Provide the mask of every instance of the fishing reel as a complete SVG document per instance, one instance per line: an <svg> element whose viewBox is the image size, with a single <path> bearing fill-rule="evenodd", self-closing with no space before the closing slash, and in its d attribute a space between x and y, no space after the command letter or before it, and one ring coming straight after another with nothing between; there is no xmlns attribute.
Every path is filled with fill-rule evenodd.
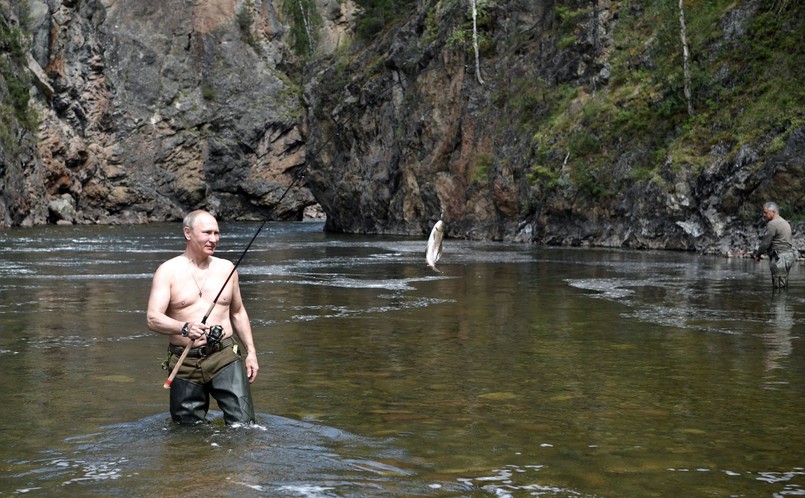
<svg viewBox="0 0 805 498"><path fill-rule="evenodd" d="M220 325L216 325L211 327L209 331L206 335L206 344L200 347L200 353L203 357L218 351L224 335L223 327Z"/></svg>
<svg viewBox="0 0 805 498"><path fill-rule="evenodd" d="M216 325L211 327L206 337L207 341L207 345L217 348L224 336L223 327L220 325Z"/></svg>

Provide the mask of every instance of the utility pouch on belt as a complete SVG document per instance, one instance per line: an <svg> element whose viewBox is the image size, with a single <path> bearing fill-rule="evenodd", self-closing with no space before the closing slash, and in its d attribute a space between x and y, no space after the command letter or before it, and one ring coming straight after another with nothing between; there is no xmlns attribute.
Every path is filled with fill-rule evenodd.
<svg viewBox="0 0 805 498"><path fill-rule="evenodd" d="M177 377L182 379L200 384L204 384L210 381L225 367L231 363L241 359L239 354L234 350L235 343L231 338L222 341L222 349L215 353L203 357L196 355L188 354L178 371ZM178 360L178 356L174 350L174 356L171 360L168 366L172 370Z"/></svg>
<svg viewBox="0 0 805 498"><path fill-rule="evenodd" d="M222 351L228 347L235 344L234 338L230 337L215 344L206 344L197 348L192 348L188 353L187 357L192 358L204 358L220 351ZM169 353L177 356L181 356L185 347L169 344L168 349Z"/></svg>
<svg viewBox="0 0 805 498"><path fill-rule="evenodd" d="M171 358L173 354L170 350L168 353L166 359L162 362L161 367L164 370L169 370L169 366Z"/></svg>

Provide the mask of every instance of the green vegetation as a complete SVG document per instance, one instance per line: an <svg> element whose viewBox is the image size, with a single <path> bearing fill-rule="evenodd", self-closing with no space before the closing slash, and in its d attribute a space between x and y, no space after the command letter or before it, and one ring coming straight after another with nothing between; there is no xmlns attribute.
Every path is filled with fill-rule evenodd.
<svg viewBox="0 0 805 498"><path fill-rule="evenodd" d="M476 183L483 184L489 181L490 174L492 170L493 164L491 155L487 153L481 153L477 155L475 162L475 167L472 175L472 181Z"/></svg>
<svg viewBox="0 0 805 498"><path fill-rule="evenodd" d="M577 37L576 32L579 23L589 19L592 11L592 7L588 6L578 9L574 9L565 5L556 5L555 9L556 15L559 20L559 35L558 47L563 49L575 45Z"/></svg>
<svg viewBox="0 0 805 498"><path fill-rule="evenodd" d="M216 100L217 96L217 90L208 83L203 83L201 87L201 93L203 98L208 101L212 102Z"/></svg>
<svg viewBox="0 0 805 498"><path fill-rule="evenodd" d="M683 168L695 173L707 165L714 146L737 153L743 146L764 147L764 153L780 152L790 132L805 123L805 43L805 19L796 2L770 2L743 26L734 27L744 21L730 17L737 5L731 0L686 1L684 5L691 67L693 116L688 115L683 89L683 69L678 4L664 0L624 0L616 4L620 17L614 28L614 46L609 57L611 76L607 85L551 85L534 78L533 74L502 74L497 88L506 88L493 98L497 105L505 103L515 125L533 136L531 165L525 172L535 198L552 191L583 193L592 201L618 195L637 182L663 182L663 173ZM560 50L574 50L575 39L593 23L591 8L555 7L559 22L553 35ZM616 165L625 147L634 154L632 171L616 171ZM728 36L721 30L745 28L745 34Z"/></svg>
<svg viewBox="0 0 805 498"><path fill-rule="evenodd" d="M406 20L411 11L416 7L418 1L412 0L355 0L360 8L360 13L357 22L357 34L358 38L367 41L388 28L388 27Z"/></svg>
<svg viewBox="0 0 805 498"><path fill-rule="evenodd" d="M282 0L280 7L281 12L285 17L290 27L290 33L291 47L295 54L304 57L310 56L316 47L318 29L322 21L321 17L317 9L315 0Z"/></svg>
<svg viewBox="0 0 805 498"><path fill-rule="evenodd" d="M254 48L258 48L257 40L252 31L252 26L254 19L252 11L253 7L253 3L252 0L247 0L241 7L241 8L236 15L236 19L243 41Z"/></svg>
<svg viewBox="0 0 805 498"><path fill-rule="evenodd" d="M494 40L488 33L493 21L490 12L485 7L489 2L489 0L477 0L476 7L477 16L476 23L479 53L483 55L489 55L495 52L495 44ZM464 50L469 56L473 51L472 41L473 39L473 23L471 9L467 6L463 14L462 22L451 32L446 41L448 47L459 50Z"/></svg>
<svg viewBox="0 0 805 498"><path fill-rule="evenodd" d="M16 125L32 132L38 128L39 117L33 108L29 106L29 93L31 86L31 79L27 71L27 38L29 34L30 25L29 8L27 0L21 0L15 7L19 22L18 27L9 26L0 18L0 141L4 148L10 149L14 145L13 130Z"/></svg>

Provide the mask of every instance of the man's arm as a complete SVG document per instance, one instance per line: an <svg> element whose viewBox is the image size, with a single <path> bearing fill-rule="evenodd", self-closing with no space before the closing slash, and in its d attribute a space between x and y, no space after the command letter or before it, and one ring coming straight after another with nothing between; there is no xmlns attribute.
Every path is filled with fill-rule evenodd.
<svg viewBox="0 0 805 498"><path fill-rule="evenodd" d="M757 249L754 254L755 259L758 260L760 259L761 255L767 253L771 245L774 234L774 229L771 225L767 225L766 233Z"/></svg>
<svg viewBox="0 0 805 498"><path fill-rule="evenodd" d="M238 275L236 271L233 276L233 293L229 311L231 324L241 343L246 350L246 357L244 362L249 382L253 383L256 378L259 369L250 322L240 294Z"/></svg>
<svg viewBox="0 0 805 498"><path fill-rule="evenodd" d="M152 331L167 335L175 335L181 333L181 329L184 323L167 316L166 312L170 303L171 284L170 277L171 271L167 263L163 263L157 270L154 275L147 308L147 327Z"/></svg>

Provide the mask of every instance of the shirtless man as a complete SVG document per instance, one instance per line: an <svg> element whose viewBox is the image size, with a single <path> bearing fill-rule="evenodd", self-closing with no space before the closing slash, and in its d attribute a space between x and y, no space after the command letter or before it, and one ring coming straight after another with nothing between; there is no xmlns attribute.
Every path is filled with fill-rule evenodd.
<svg viewBox="0 0 805 498"><path fill-rule="evenodd" d="M213 256L220 238L218 223L210 213L197 209L186 216L183 223L183 231L186 242L185 252L161 264L154 274L147 310L147 325L150 330L169 336L169 350L171 354L168 368L172 370L185 347L192 347L170 386L170 411L173 420L180 423L193 423L206 422L210 394L224 413L224 421L228 424L246 424L256 422L249 385L256 379L259 368L249 319L241 298L237 272L232 273L233 263ZM218 325L223 328L220 343L215 345L213 327ZM231 273L232 275L210 312L211 304ZM209 317L204 324L201 320L209 312ZM237 335L240 345L234 341L233 333Z"/></svg>

